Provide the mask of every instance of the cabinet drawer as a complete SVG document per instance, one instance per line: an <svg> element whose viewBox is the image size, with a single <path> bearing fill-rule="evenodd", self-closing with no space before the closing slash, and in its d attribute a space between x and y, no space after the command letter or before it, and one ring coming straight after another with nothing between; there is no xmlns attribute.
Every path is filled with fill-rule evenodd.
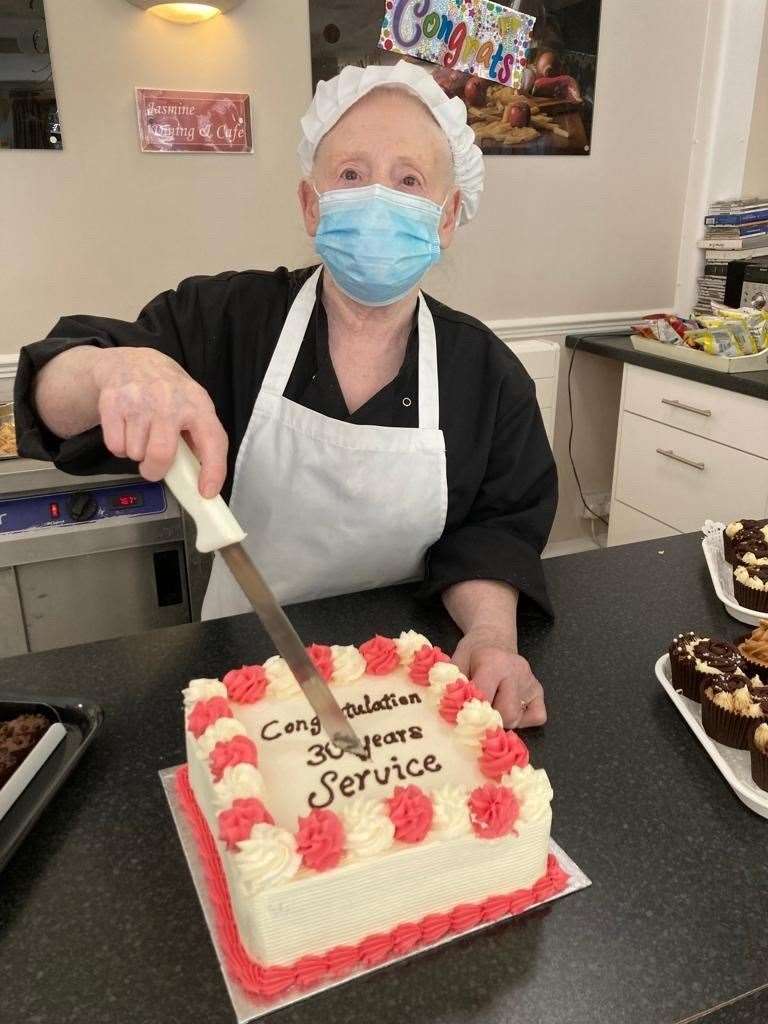
<svg viewBox="0 0 768 1024"><path fill-rule="evenodd" d="M529 374L533 379L554 377L558 351L556 343L532 340L506 342L511 351L518 357Z"/></svg>
<svg viewBox="0 0 768 1024"><path fill-rule="evenodd" d="M624 408L629 411L768 459L768 401L635 366L626 366L627 378Z"/></svg>
<svg viewBox="0 0 768 1024"><path fill-rule="evenodd" d="M621 447L617 466L616 499L683 532L698 530L706 518L727 522L738 515L763 516L768 504L768 461L625 411L622 416Z"/></svg>
<svg viewBox="0 0 768 1024"><path fill-rule="evenodd" d="M537 399L538 403L542 409L549 408L554 405L554 378L534 379Z"/></svg>
<svg viewBox="0 0 768 1024"><path fill-rule="evenodd" d="M678 535L678 531L616 500L611 510L609 529L608 544L612 546Z"/></svg>

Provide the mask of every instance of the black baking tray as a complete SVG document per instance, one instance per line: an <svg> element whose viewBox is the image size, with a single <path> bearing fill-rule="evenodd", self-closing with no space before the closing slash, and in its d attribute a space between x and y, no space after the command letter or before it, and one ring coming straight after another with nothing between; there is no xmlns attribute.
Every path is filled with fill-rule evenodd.
<svg viewBox="0 0 768 1024"><path fill-rule="evenodd" d="M45 715L47 708L52 708L67 731L65 736L0 821L0 871L5 866L50 801L67 778L93 739L104 718L103 710L99 705L83 700L62 701L56 697L38 696L32 701L28 696L20 697L7 696L0 699L0 718L5 719L28 711L37 710Z"/></svg>

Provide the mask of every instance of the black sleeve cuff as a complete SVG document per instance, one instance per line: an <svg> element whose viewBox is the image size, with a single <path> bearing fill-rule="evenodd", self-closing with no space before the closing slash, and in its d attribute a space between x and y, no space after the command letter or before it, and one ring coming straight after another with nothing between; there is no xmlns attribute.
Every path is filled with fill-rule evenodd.
<svg viewBox="0 0 768 1024"><path fill-rule="evenodd" d="M54 462L58 468L75 475L89 475L101 473L136 473L136 466L132 462L112 456L104 446L101 428L95 427L70 439L60 439L48 429L37 414L33 396L35 378L40 369L59 354L73 347L86 344L107 347L107 343L96 337L88 339L52 338L23 347L20 353L14 391L15 423L18 452L23 457Z"/></svg>
<svg viewBox="0 0 768 1024"><path fill-rule="evenodd" d="M484 579L507 583L548 617L554 618L554 612L547 592L540 554L531 546L505 529L487 524L468 524L441 538L428 552L424 584L421 589L421 595L426 598L437 596L452 585L469 580Z"/></svg>

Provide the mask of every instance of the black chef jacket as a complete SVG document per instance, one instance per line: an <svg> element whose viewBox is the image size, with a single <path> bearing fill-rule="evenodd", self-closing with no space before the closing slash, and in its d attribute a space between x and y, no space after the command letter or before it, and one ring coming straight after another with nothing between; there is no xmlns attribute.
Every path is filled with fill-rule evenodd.
<svg viewBox="0 0 768 1024"><path fill-rule="evenodd" d="M482 323L425 296L436 327L440 420L446 446L448 505L444 534L427 552L425 594L437 594L456 582L479 578L507 582L551 614L539 557L553 522L557 498L556 470L531 380L515 355ZM60 352L76 345L153 347L178 361L209 393L230 440L224 498L230 495L236 457L288 310L299 289L314 268L291 271L281 267L273 272L249 271L191 278L152 300L132 323L99 317L75 315L61 319L46 339L21 349L16 386L16 425L20 454L52 461L65 472L84 475L117 471L136 472L135 464L114 458L105 448L99 427L64 441L51 434L37 416L31 396L34 373ZM398 376L352 415L348 412L329 354L325 310L318 298L284 397L330 417L354 423L396 427L418 427L418 339L415 320Z"/></svg>

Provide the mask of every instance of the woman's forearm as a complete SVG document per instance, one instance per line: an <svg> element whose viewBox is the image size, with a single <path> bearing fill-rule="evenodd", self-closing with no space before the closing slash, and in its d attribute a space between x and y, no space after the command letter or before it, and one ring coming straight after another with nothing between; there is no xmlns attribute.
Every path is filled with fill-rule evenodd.
<svg viewBox="0 0 768 1024"><path fill-rule="evenodd" d="M63 352L56 356L38 372L34 385L34 402L38 414L48 429L59 438L69 438L99 424L99 391L94 378L94 368L104 350L91 345L81 345Z"/></svg>
<svg viewBox="0 0 768 1024"><path fill-rule="evenodd" d="M517 651L517 616L518 590L504 583L490 580L469 580L454 585L443 592L442 599L447 611L465 635L470 634L503 646L510 650Z"/></svg>

